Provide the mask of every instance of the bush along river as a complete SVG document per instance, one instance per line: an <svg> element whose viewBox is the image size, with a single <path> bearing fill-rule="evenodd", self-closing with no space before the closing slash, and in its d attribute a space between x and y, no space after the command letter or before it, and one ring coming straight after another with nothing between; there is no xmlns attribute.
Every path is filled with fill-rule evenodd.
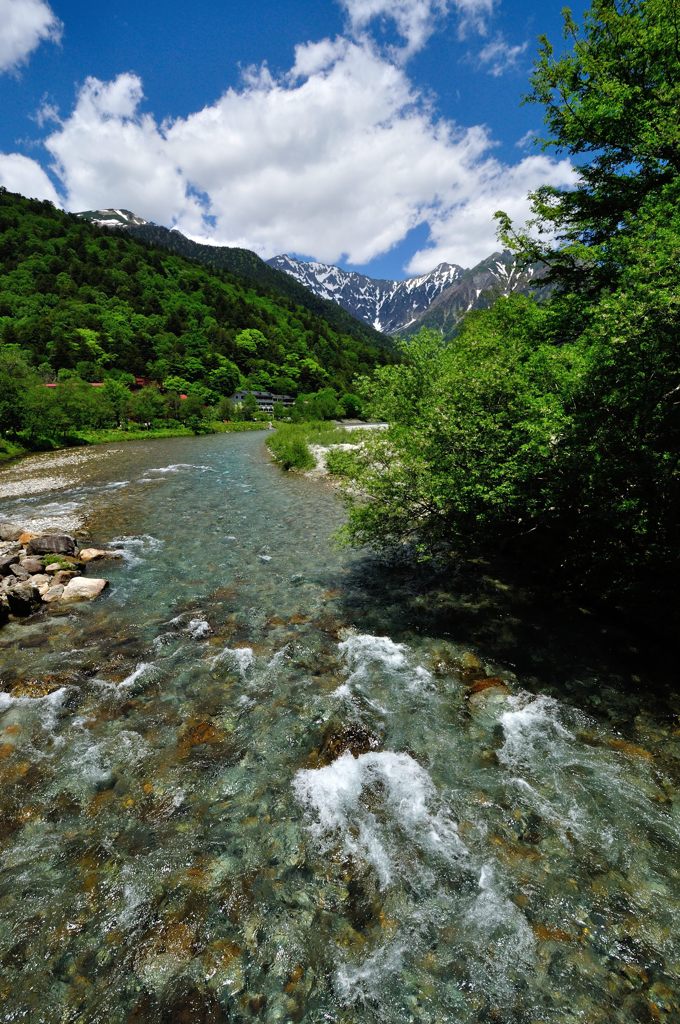
<svg viewBox="0 0 680 1024"><path fill-rule="evenodd" d="M558 632L491 574L475 591L464 581L412 583L361 555L338 551L329 540L344 516L336 495L326 484L283 474L269 462L260 434L138 442L31 457L0 472L0 517L34 531L75 532L80 547L101 546L122 556L97 569L110 586L91 603L56 602L0 630L0 1021L39 1024L133 1024L267 1021L418 1024L625 1024L680 1020L680 836L677 709L671 693L653 696L642 668L610 667L593 638L564 623Z"/></svg>

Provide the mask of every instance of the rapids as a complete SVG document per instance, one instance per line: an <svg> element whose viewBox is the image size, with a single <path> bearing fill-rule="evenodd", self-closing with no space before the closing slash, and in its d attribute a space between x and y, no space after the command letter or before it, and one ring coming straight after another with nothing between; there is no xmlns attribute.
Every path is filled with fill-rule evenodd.
<svg viewBox="0 0 680 1024"><path fill-rule="evenodd" d="M653 697L646 682L598 650L599 637L568 623L552 633L536 609L491 576L475 594L463 580L417 588L362 555L338 550L330 540L343 518L336 494L324 484L281 473L267 460L261 434L139 442L36 456L0 471L1 516L31 528L63 527L125 556L102 569L112 586L96 603L52 609L0 631L0 1021L36 1024L211 1024L249 1021L354 1024L620 1024L680 1020L680 820L677 705Z"/></svg>

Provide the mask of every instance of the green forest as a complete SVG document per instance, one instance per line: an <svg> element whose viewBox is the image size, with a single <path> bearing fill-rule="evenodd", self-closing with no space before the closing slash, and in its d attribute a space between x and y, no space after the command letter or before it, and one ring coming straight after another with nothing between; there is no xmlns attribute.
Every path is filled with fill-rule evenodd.
<svg viewBox="0 0 680 1024"><path fill-rule="evenodd" d="M499 212L500 236L527 263L547 264L553 295L542 303L519 297L500 300L491 310L470 315L454 340L447 344L438 333L424 333L401 347L402 363L378 370L359 385L374 415L392 424L355 455L335 457L334 467L350 479L348 539L430 562L502 557L550 581L553 587L611 607L643 614L657 625L678 625L677 581L680 565L680 7L675 0L595 0L580 28L566 10L562 46L542 40L527 101L544 107L546 131L543 147L571 156L581 175L572 192L543 187L533 194L533 223L522 232Z"/></svg>
<svg viewBox="0 0 680 1024"><path fill-rule="evenodd" d="M356 323L351 333L340 333L317 314L290 297L228 273L212 269L117 233L113 234L55 209L50 203L33 201L0 189L0 433L7 443L36 449L63 443L77 431L115 427L129 420L137 424L198 423L210 417L222 419L232 414L227 400L239 387L307 397L299 406L312 405L313 414L356 412L356 399L350 394L354 377L391 358L386 340ZM135 378L142 378L143 388L130 391Z"/></svg>

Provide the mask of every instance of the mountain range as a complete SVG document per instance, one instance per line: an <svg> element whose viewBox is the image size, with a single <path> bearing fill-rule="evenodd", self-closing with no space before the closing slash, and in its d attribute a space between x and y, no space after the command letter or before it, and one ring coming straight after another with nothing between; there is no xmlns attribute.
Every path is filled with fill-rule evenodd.
<svg viewBox="0 0 680 1024"><path fill-rule="evenodd" d="M445 334L452 333L463 315L470 310L489 307L498 297L518 292L526 294L539 274L535 268L520 270L512 253L496 252L469 270L453 264L441 263L429 273L401 281L376 279L323 263L302 261L286 255L275 257L268 261L269 265L290 275L318 296L335 301L354 316L372 325L375 329L391 335L410 335L424 327L436 329Z"/></svg>
<svg viewBox="0 0 680 1024"><path fill-rule="evenodd" d="M110 209L84 212L78 216L101 226L124 229L135 237L211 267L225 270L287 295L327 320L339 330L356 336L357 332L375 342L381 335L410 335L427 326L449 336L467 311L489 307L497 298L515 293L540 295L540 268L520 269L514 256L508 251L494 253L473 267L466 269L454 264L441 263L429 273L404 280L377 279L317 261L304 261L285 254L265 261L248 249L207 245L193 241L180 233L143 220L127 210Z"/></svg>

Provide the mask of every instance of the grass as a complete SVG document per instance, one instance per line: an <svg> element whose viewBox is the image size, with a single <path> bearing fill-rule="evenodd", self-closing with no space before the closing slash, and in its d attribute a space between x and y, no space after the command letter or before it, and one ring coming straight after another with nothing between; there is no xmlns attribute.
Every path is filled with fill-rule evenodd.
<svg viewBox="0 0 680 1024"><path fill-rule="evenodd" d="M95 444L114 443L122 441L187 436L194 436L194 431L188 427L180 425L147 429L137 428L122 428L78 431L73 434L73 439L84 444ZM263 421L253 422L241 421L225 422L212 421L208 424L209 432L218 433L239 432L268 429L268 422Z"/></svg>
<svg viewBox="0 0 680 1024"><path fill-rule="evenodd" d="M8 462L27 454L26 450L18 445L4 439L0 439L0 463Z"/></svg>
<svg viewBox="0 0 680 1024"><path fill-rule="evenodd" d="M325 446L348 441L348 433L343 429L327 422L307 422L296 424L280 424L273 435L268 438L266 442L274 458L283 469L303 471L314 468L316 463L309 446L313 444Z"/></svg>

